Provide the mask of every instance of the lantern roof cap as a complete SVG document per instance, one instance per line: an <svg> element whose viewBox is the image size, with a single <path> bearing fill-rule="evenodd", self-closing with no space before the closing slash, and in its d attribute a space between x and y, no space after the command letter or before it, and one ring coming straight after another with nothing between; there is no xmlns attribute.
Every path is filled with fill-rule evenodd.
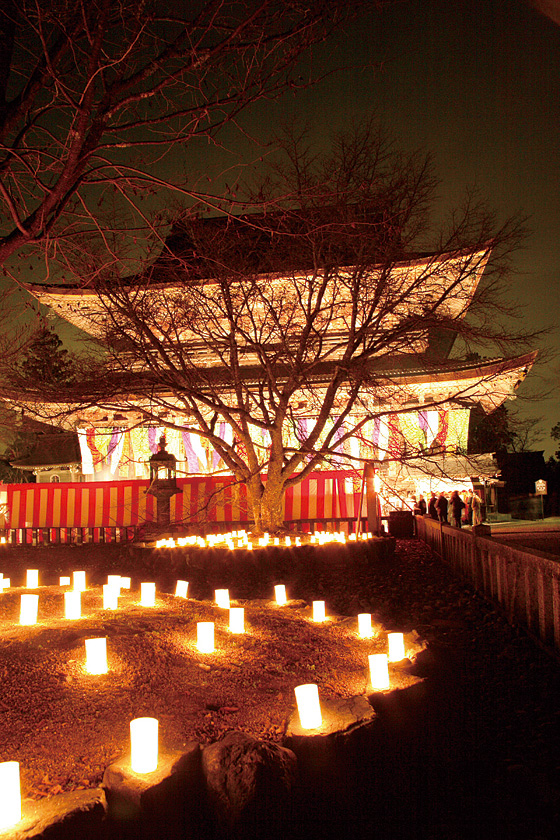
<svg viewBox="0 0 560 840"><path fill-rule="evenodd" d="M150 458L150 463L158 462L163 463L168 462L175 463L177 459L174 455L166 450L166 440L163 434L158 443L159 448L157 452L153 454Z"/></svg>

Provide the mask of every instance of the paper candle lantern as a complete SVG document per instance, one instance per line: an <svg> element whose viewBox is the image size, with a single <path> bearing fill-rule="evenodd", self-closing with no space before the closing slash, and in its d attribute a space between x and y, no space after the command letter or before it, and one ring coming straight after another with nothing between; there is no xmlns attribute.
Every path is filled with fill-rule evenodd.
<svg viewBox="0 0 560 840"><path fill-rule="evenodd" d="M20 625L33 625L37 623L38 606L39 596L34 594L25 594L21 596L20 619Z"/></svg>
<svg viewBox="0 0 560 840"><path fill-rule="evenodd" d="M130 722L131 752L131 769L137 773L149 773L157 770L158 760L158 720L154 718L145 717L135 719Z"/></svg>
<svg viewBox="0 0 560 840"><path fill-rule="evenodd" d="M65 609L65 618L69 620L76 620L81 618L81 592L72 590L64 593Z"/></svg>
<svg viewBox="0 0 560 840"><path fill-rule="evenodd" d="M91 674L104 674L108 672L106 638L85 639L86 659L86 671Z"/></svg>
<svg viewBox="0 0 560 840"><path fill-rule="evenodd" d="M358 633L361 638L371 638L373 634L372 631L371 614L358 614Z"/></svg>
<svg viewBox="0 0 560 840"><path fill-rule="evenodd" d="M148 607L154 607L155 605L156 586L155 582L142 582L141 585L141 606Z"/></svg>
<svg viewBox="0 0 560 840"><path fill-rule="evenodd" d="M130 590L131 584L131 578L129 577L121 577L120 580L120 588L123 589Z"/></svg>
<svg viewBox="0 0 560 840"><path fill-rule="evenodd" d="M114 610L118 609L118 602L120 589L111 584L105 584L103 587L103 610Z"/></svg>
<svg viewBox="0 0 560 840"><path fill-rule="evenodd" d="M325 621L326 617L325 608L325 601L313 601L313 621L317 622L321 622Z"/></svg>
<svg viewBox="0 0 560 840"><path fill-rule="evenodd" d="M6 590L10 588L11 582L10 578L3 578L0 582L2 590Z"/></svg>
<svg viewBox="0 0 560 840"><path fill-rule="evenodd" d="M68 576L60 576L59 580L59 584L61 587L64 586L70 586L71 582L71 578Z"/></svg>
<svg viewBox="0 0 560 840"><path fill-rule="evenodd" d="M215 592L215 601L218 607L225 609L230 609L229 589L216 589Z"/></svg>
<svg viewBox="0 0 560 840"><path fill-rule="evenodd" d="M230 608L229 613L230 617L229 628L231 632L236 634L245 632L244 623L244 608Z"/></svg>
<svg viewBox="0 0 560 840"><path fill-rule="evenodd" d="M181 580L177 580L175 594L176 597L187 598L188 586L188 582Z"/></svg>
<svg viewBox="0 0 560 840"><path fill-rule="evenodd" d="M200 652L205 653L211 653L215 650L214 643L214 622L197 622L197 647Z"/></svg>
<svg viewBox="0 0 560 840"><path fill-rule="evenodd" d="M401 633L388 633L388 657L390 662L398 662L405 658L405 652L403 634Z"/></svg>
<svg viewBox="0 0 560 840"><path fill-rule="evenodd" d="M280 584L274 586L275 593L276 603L281 606L286 605L287 602L286 589L284 584Z"/></svg>
<svg viewBox="0 0 560 840"><path fill-rule="evenodd" d="M73 588L76 590L85 591L87 587L86 586L86 575L85 571L73 571Z"/></svg>
<svg viewBox="0 0 560 840"><path fill-rule="evenodd" d="M107 580L107 585L112 586L120 592L121 584L121 580L122 580L120 575L108 575Z"/></svg>
<svg viewBox="0 0 560 840"><path fill-rule="evenodd" d="M22 818L21 809L21 797L20 786L19 763L15 761L0 762L0 830L8 828L16 824Z"/></svg>
<svg viewBox="0 0 560 840"><path fill-rule="evenodd" d="M301 726L305 729L313 729L322 726L322 717L317 684L303 684L294 688Z"/></svg>
<svg viewBox="0 0 560 840"><path fill-rule="evenodd" d="M26 589L34 589L38 588L39 584L39 574L38 570L34 569L28 569L26 577Z"/></svg>
<svg viewBox="0 0 560 840"><path fill-rule="evenodd" d="M370 678L372 689L385 689L390 687L390 683L388 667L388 658L387 654L370 654L368 658L370 673Z"/></svg>

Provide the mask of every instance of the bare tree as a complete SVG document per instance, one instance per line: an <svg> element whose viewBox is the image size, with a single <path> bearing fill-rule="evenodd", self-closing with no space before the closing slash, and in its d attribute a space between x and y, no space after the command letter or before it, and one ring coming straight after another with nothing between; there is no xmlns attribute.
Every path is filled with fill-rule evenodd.
<svg viewBox="0 0 560 840"><path fill-rule="evenodd" d="M201 0L197 2L148 0L5 0L0 10L0 263L18 251L43 253L48 276L53 256L70 267L93 236L111 260L115 255L115 237L125 235L129 243L145 234L148 223L141 199L157 193L169 207L170 193L211 203L179 166L174 170L165 164L172 148L184 148L200 137L215 143L223 126L234 123L249 105L307 85L310 79L302 78L298 58L339 26L361 5L360 0L312 0L303 4L296 0Z"/></svg>
<svg viewBox="0 0 560 840"><path fill-rule="evenodd" d="M419 463L427 470L444 470L440 456L448 456L434 435L411 443L398 420L414 409L497 407L512 393L535 359L532 351L537 335L515 325L503 294L508 278L508 260L522 233L521 225L511 220L500 226L482 204L470 200L452 216L447 230L432 230L429 214L436 185L426 156L400 154L371 124L335 139L332 153L318 158L300 141L286 144L271 175L246 194L248 207L260 201L261 214L207 217L192 210L177 220L161 256L140 275L123 278L84 266L87 284L95 273L95 288L79 318L107 350L103 364L94 359L71 389L28 392L30 400L58 403L44 408L61 416L71 408L94 406L128 413L139 423L153 423L196 433L211 443L227 467L246 486L257 529L281 526L284 491L330 459L360 466L359 458L345 451L346 442L365 435L367 423L377 422L385 430L369 448L370 460ZM219 432L220 422L226 422L230 435ZM491 353L490 359L474 354L475 349ZM395 429L401 445L395 446Z"/></svg>

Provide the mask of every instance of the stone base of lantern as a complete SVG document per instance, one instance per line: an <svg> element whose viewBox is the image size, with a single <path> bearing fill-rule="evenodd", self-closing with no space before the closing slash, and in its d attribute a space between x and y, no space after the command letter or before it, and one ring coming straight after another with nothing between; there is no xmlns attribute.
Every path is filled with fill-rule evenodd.
<svg viewBox="0 0 560 840"><path fill-rule="evenodd" d="M104 834L107 805L104 790L99 789L78 791L60 794L50 799L43 799L36 801L24 800L22 804L22 820L12 829L0 830L0 837L5 837L11 840L58 840L99 840Z"/></svg>
<svg viewBox="0 0 560 840"><path fill-rule="evenodd" d="M204 748L202 754L202 765L216 836L236 838L259 837L267 838L286 837L291 835L288 815L291 809L291 798L296 776L296 757L292 751L277 744L260 740L240 731L230 731L220 740Z"/></svg>
<svg viewBox="0 0 560 840"><path fill-rule="evenodd" d="M120 834L146 840L163 837L163 830L166 839L198 837L200 833L202 791L201 786L200 747L198 742L191 742L185 751L179 752L160 753L157 769L153 773L139 774L131 770L129 755L106 768L103 780L107 798L110 822L119 824Z"/></svg>

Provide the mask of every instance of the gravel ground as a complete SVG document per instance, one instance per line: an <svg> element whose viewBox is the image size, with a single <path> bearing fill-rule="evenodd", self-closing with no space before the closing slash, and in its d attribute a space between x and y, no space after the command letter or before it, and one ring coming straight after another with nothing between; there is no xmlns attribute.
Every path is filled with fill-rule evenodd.
<svg viewBox="0 0 560 840"><path fill-rule="evenodd" d="M329 610L345 617L371 611L388 630L416 631L429 644L425 654L420 654L417 672L426 677L426 702L408 710L407 721L380 712L388 735L385 755L371 758L372 767L391 776L393 792L380 804L374 789L374 773L363 784L353 812L347 811L345 835L426 840L467 840L485 838L513 838L517 840L546 840L558 837L560 826L560 671L557 661L519 630L509 626L499 611L463 585L423 544L415 540L398 541L395 559L391 564L356 566L349 575L347 566L335 563L328 567L302 566L294 577L292 597L303 599L326 598ZM37 550L15 549L5 553L0 569L13 574L29 565L67 573L68 554L47 548L42 556ZM96 563L111 573L117 563L116 555L101 549L75 550L73 569ZM212 726L212 716L224 717L218 709L206 709L198 736L204 738L205 719ZM238 582L240 595L247 598L255 580ZM102 768L93 767L90 776L84 775L84 786L94 782ZM52 792L51 776L42 786L39 779L36 789L45 793ZM235 698L226 694L218 702L235 709ZM0 721L10 707L0 695ZM276 736L274 719L267 737ZM119 734L108 751L119 748ZM2 630L3 647L10 640ZM213 730L207 733L209 739L220 733ZM199 590L204 590L204 580L198 580ZM98 563L104 551L106 563ZM251 594L262 598L261 590Z"/></svg>

